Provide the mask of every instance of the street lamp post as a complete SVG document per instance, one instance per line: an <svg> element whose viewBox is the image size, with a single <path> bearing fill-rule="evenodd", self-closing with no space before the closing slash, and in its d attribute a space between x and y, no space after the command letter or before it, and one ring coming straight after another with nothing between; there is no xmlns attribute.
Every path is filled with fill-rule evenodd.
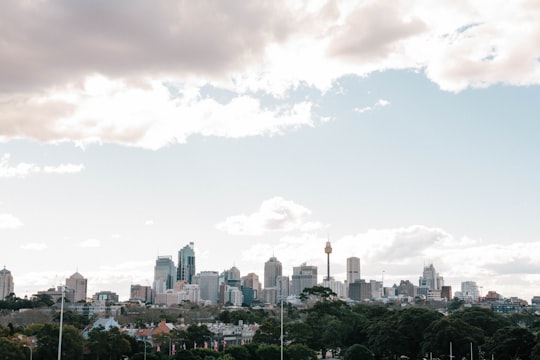
<svg viewBox="0 0 540 360"><path fill-rule="evenodd" d="M27 345L23 345L23 347L25 347L29 349L30 351L30 360L32 360L33 355L33 351L31 347Z"/></svg>
<svg viewBox="0 0 540 360"><path fill-rule="evenodd" d="M143 342L144 346L144 360L146 360L146 343L148 342L150 342L144 339L140 340L141 339L136 340L139 341Z"/></svg>
<svg viewBox="0 0 540 360"><path fill-rule="evenodd" d="M170 357L171 355L171 337L167 336L163 336L168 339L169 343L169 351L168 353Z"/></svg>
<svg viewBox="0 0 540 360"><path fill-rule="evenodd" d="M61 300L60 319L59 331L58 350L58 360L61 360L61 351L62 339L63 319L63 310L64 306L65 290L66 290L65 286L61 286Z"/></svg>

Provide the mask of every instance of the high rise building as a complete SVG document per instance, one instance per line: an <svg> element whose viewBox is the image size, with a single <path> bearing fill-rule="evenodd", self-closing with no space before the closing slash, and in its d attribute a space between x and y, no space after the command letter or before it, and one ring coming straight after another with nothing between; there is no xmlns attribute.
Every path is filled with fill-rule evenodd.
<svg viewBox="0 0 540 360"><path fill-rule="evenodd" d="M198 284L200 289L200 296L201 300L206 300L215 306L218 302L219 296L219 273L216 271L202 271L194 277L194 282Z"/></svg>
<svg viewBox="0 0 540 360"><path fill-rule="evenodd" d="M150 286L135 285L131 285L130 292L130 300L137 300L141 301L145 303L151 303L152 301L152 290Z"/></svg>
<svg viewBox="0 0 540 360"><path fill-rule="evenodd" d="M195 259L194 244L192 241L178 252L178 264L176 280L183 280L190 284L192 283L192 279L196 272L195 263Z"/></svg>
<svg viewBox="0 0 540 360"><path fill-rule="evenodd" d="M240 270L234 266L232 268L227 271L226 272L226 281L227 285L232 286L238 288L240 288L241 284Z"/></svg>
<svg viewBox="0 0 540 360"><path fill-rule="evenodd" d="M272 256L265 264L264 271L264 288L271 288L276 287L276 283L277 277L282 275L282 265L280 261L276 257Z"/></svg>
<svg viewBox="0 0 540 360"><path fill-rule="evenodd" d="M68 278L66 280L66 287L71 291L66 291L66 298L71 302L85 302L87 297L87 279L83 277L80 273L76 272Z"/></svg>
<svg viewBox="0 0 540 360"><path fill-rule="evenodd" d="M293 273L291 283L291 295L299 295L305 288L309 288L313 287L317 285L317 266L310 266L304 263L297 267L293 267Z"/></svg>
<svg viewBox="0 0 540 360"><path fill-rule="evenodd" d="M478 302L479 296L479 289L475 281L465 281L461 283L461 291L462 299L466 301L471 303L475 303Z"/></svg>
<svg viewBox="0 0 540 360"><path fill-rule="evenodd" d="M5 268L5 265L4 267L0 272L0 300L4 300L7 296L14 292L14 286L13 277L10 271Z"/></svg>
<svg viewBox="0 0 540 360"><path fill-rule="evenodd" d="M253 289L253 297L254 299L258 299L261 291L261 286L258 275L254 273L250 273L243 277L242 278L242 284L244 288L248 288Z"/></svg>
<svg viewBox="0 0 540 360"><path fill-rule="evenodd" d="M443 277L438 274L432 264L429 265L424 267L423 271L423 275L419 279L419 288L427 288L427 290L431 290L435 289L437 290L441 290L444 283Z"/></svg>
<svg viewBox="0 0 540 360"><path fill-rule="evenodd" d="M156 294L160 293L164 293L168 289L173 289L175 281L176 275L176 268L172 259L172 256L158 256L156 262L154 269L154 280L153 289Z"/></svg>
<svg viewBox="0 0 540 360"><path fill-rule="evenodd" d="M360 273L360 259L357 257L350 257L346 259L347 284L351 284L353 283L361 278Z"/></svg>
<svg viewBox="0 0 540 360"><path fill-rule="evenodd" d="M278 276L276 286L278 294L279 299L288 297L290 292L290 281L288 276Z"/></svg>

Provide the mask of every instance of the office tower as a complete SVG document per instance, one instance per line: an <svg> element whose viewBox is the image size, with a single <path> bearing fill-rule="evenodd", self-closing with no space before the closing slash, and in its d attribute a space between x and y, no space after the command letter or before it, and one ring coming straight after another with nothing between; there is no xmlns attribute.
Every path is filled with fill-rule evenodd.
<svg viewBox="0 0 540 360"><path fill-rule="evenodd" d="M277 258L273 256L265 263L264 272L264 288L271 288L276 287L276 281L277 277L282 275L282 264Z"/></svg>
<svg viewBox="0 0 540 360"><path fill-rule="evenodd" d="M13 277L10 271L5 268L5 266L4 265L4 269L0 270L0 300L4 300L7 296L14 292L14 286Z"/></svg>
<svg viewBox="0 0 540 360"><path fill-rule="evenodd" d="M317 266L309 266L304 263L297 267L293 267L293 273L291 283L291 295L299 295L305 288L309 288L313 287L317 285Z"/></svg>
<svg viewBox="0 0 540 360"><path fill-rule="evenodd" d="M71 302L85 302L87 297L87 279L83 277L80 273L76 272L68 278L65 281L68 292L67 290L65 294L67 300Z"/></svg>
<svg viewBox="0 0 540 360"><path fill-rule="evenodd" d="M253 297L254 299L258 299L261 291L261 286L258 275L254 273L250 273L243 277L242 278L242 284L244 288L248 288L253 289Z"/></svg>
<svg viewBox="0 0 540 360"><path fill-rule="evenodd" d="M240 270L234 266L232 268L227 271L226 272L226 281L227 285L232 286L238 288L240 288L241 284Z"/></svg>
<svg viewBox="0 0 540 360"><path fill-rule="evenodd" d="M417 296L418 292L418 287L410 282L409 280L401 280L400 284L397 288L397 295L401 295L407 297L411 297L413 298Z"/></svg>
<svg viewBox="0 0 540 360"><path fill-rule="evenodd" d="M373 292L372 289L372 284L365 281L366 280L358 279L349 285L349 299L357 301L364 301L372 299Z"/></svg>
<svg viewBox="0 0 540 360"><path fill-rule="evenodd" d="M199 285L200 291L200 296L201 300L205 300L209 301L212 305L216 305L218 303L219 295L219 273L215 271L202 271L194 277L194 281Z"/></svg>
<svg viewBox="0 0 540 360"><path fill-rule="evenodd" d="M323 280L322 286L330 289L335 293L337 297L342 298L346 297L346 288L344 283L340 281L336 281L335 279L331 277L330 280L324 279L326 280Z"/></svg>
<svg viewBox="0 0 540 360"><path fill-rule="evenodd" d="M441 298L444 298L448 300L448 301L452 300L452 287L450 286L445 286L447 285L443 286L442 285L441 294Z"/></svg>
<svg viewBox="0 0 540 360"><path fill-rule="evenodd" d="M183 280L190 284L192 283L192 278L195 274L195 259L194 244L192 241L178 252L178 264L176 280Z"/></svg>
<svg viewBox="0 0 540 360"><path fill-rule="evenodd" d="M278 293L279 298L281 299L281 297L286 298L289 296L290 290L290 281L288 276L277 276L276 286Z"/></svg>
<svg viewBox="0 0 540 360"><path fill-rule="evenodd" d="M360 279L361 278L360 273L360 259L357 257L351 257L346 259L347 284L351 284Z"/></svg>
<svg viewBox="0 0 540 360"><path fill-rule="evenodd" d="M152 301L152 290L150 286L135 285L131 285L130 292L130 300L137 300L141 301L145 303L151 303Z"/></svg>
<svg viewBox="0 0 540 360"><path fill-rule="evenodd" d="M172 289L174 285L176 276L176 268L172 259L172 256L158 256L156 262L154 270L154 285L153 287L154 293L164 293L168 289Z"/></svg>
<svg viewBox="0 0 540 360"><path fill-rule="evenodd" d="M424 267L423 271L423 275L419 279L419 287L424 288L428 290L432 290L434 289L441 290L444 284L443 277L438 275L432 263L429 265Z"/></svg>
<svg viewBox="0 0 540 360"><path fill-rule="evenodd" d="M332 252L332 248L329 240L328 242L327 240L326 245L324 250L327 255L327 275L326 280L330 280L330 255Z"/></svg>
<svg viewBox="0 0 540 360"><path fill-rule="evenodd" d="M464 301L475 303L478 302L479 296L479 289L475 281L466 281L461 283L461 293Z"/></svg>

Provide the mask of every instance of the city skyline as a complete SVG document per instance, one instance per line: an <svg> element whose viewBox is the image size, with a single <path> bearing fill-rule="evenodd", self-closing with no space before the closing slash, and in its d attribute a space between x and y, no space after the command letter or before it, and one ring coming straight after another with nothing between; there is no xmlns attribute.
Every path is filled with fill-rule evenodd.
<svg viewBox="0 0 540 360"><path fill-rule="evenodd" d="M253 271L262 277L264 262L274 255L282 262L284 276L304 262L318 267L319 282L326 270L325 242L331 240L330 267L336 279L345 280L347 257L360 258L362 278L396 283L405 278L416 284L424 265L431 263L455 291L462 281L474 281L484 289L529 300L540 292L540 229L537 224L540 211L540 123L538 119L540 92L540 6L529 1L440 1L435 4L422 1L267 1L145 1L85 2L64 0L52 2L3 2L0 6L0 171L0 264L12 272L18 297L57 286L76 271L88 278L88 293L110 289L125 298L131 284L152 285L155 258L170 255L176 264L181 247L195 243L197 271L221 271L236 265L244 275Z"/></svg>

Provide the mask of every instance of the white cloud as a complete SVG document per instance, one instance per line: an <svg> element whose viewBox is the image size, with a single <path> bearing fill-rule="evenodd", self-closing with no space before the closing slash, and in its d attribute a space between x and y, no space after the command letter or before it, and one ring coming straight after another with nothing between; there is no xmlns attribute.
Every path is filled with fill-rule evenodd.
<svg viewBox="0 0 540 360"><path fill-rule="evenodd" d="M21 220L20 220L16 217L10 214L4 213L0 213L0 229L16 229L23 226L23 224Z"/></svg>
<svg viewBox="0 0 540 360"><path fill-rule="evenodd" d="M94 248L101 247L101 242L97 239L96 239L90 238L92 239L88 239L80 243L79 246L85 248Z"/></svg>
<svg viewBox="0 0 540 360"><path fill-rule="evenodd" d="M403 280L409 280L416 285L422 273L423 266L432 263L448 285L455 291L460 289L461 282L472 280L483 286L484 294L488 290L494 290L506 296L532 296L540 284L540 260L535 256L540 250L540 242L504 244L493 244L463 236L457 237L439 228L416 225L408 227L389 229L374 229L354 235L348 235L335 239L330 238L333 250L330 258L332 275L338 280L345 280L345 259L352 256L360 257L361 263L361 277L368 280L380 280L384 271L385 285L390 286ZM277 241L259 242L245 249L242 253L243 262L256 269L260 265L250 259L268 259L273 253L283 264L284 273L290 274L293 266L297 266L303 262L318 266L320 280L326 272L326 258L324 247L328 237L315 234L288 234Z"/></svg>
<svg viewBox="0 0 540 360"><path fill-rule="evenodd" d="M243 214L239 215L231 216L216 225L216 229L235 235L260 235L270 231L282 231L284 232L296 230L305 231L313 231L321 228L322 224L307 221L307 217L311 216L311 211L303 206L295 203L295 202L278 197L273 197L262 202L258 211L252 214L247 215Z"/></svg>
<svg viewBox="0 0 540 360"><path fill-rule="evenodd" d="M41 251L46 249L49 247L44 243L40 243L33 242L29 243L21 245L21 249L36 251Z"/></svg>
<svg viewBox="0 0 540 360"><path fill-rule="evenodd" d="M62 164L58 166L44 166L43 169L41 167L31 163L19 163L15 165L10 165L10 154L4 154L0 159L0 178L25 177L32 174L41 172L57 174L63 174L76 173L81 171L85 168L83 164Z"/></svg>
<svg viewBox="0 0 540 360"><path fill-rule="evenodd" d="M502 83L517 85L540 84L540 23L540 6L532 0L460 2L446 0L435 3L424 0L384 2L368 1L363 2L277 1L266 2L220 1L185 2L167 1L151 3L138 0L128 4L124 1L76 5L69 2L43 3L11 2L2 5L0 28L2 34L0 74L0 141L23 138L46 142L72 141L80 144L109 142L152 149L186 141L191 135L238 137L280 134L302 126L314 126L311 101L291 102L289 96L300 85L312 86L324 92L340 77L351 74L361 76L390 69L412 69L423 72L443 89L453 91ZM200 89L207 85L230 91L233 99L225 103L200 95ZM270 96L282 101L278 107L263 106L260 98ZM22 164L20 168L9 173L24 174L32 170L32 164ZM55 38L55 47L43 46ZM145 19L145 26L140 26L141 13ZM17 34L6 29L17 28ZM373 106L356 110L372 110Z"/></svg>
<svg viewBox="0 0 540 360"><path fill-rule="evenodd" d="M72 173L76 173L80 172L84 170L84 165L82 164L74 165L76 164L62 164L58 166L45 166L44 168L44 172L47 173L66 174Z"/></svg>
<svg viewBox="0 0 540 360"><path fill-rule="evenodd" d="M388 106L390 103L388 100L380 99L378 101L371 106L361 107L363 108L358 108L352 109L357 112L362 113L366 112L371 111L377 108L382 107Z"/></svg>
<svg viewBox="0 0 540 360"><path fill-rule="evenodd" d="M0 178L21 177L25 177L30 174L35 173L40 171L39 167L33 164L29 163L20 163L16 165L11 165L9 159L10 161L10 154L4 154L0 159Z"/></svg>
<svg viewBox="0 0 540 360"><path fill-rule="evenodd" d="M147 226L151 226L155 224L155 221L153 220L149 220L145 221L144 225Z"/></svg>

